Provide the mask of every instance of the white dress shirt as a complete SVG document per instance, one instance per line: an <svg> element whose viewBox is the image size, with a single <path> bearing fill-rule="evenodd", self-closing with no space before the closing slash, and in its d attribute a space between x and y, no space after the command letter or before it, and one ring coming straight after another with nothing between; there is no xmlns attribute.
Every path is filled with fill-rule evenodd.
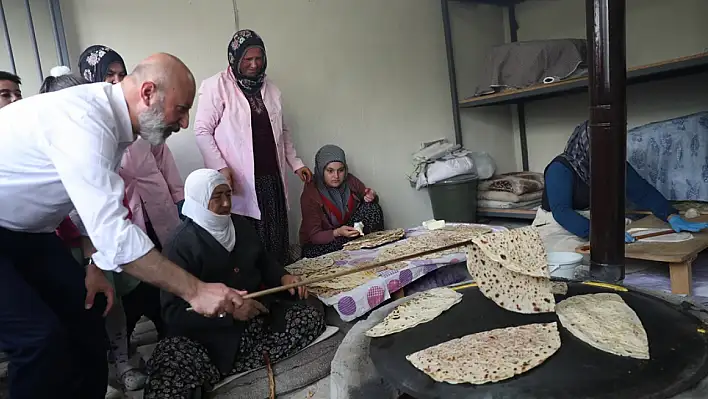
<svg viewBox="0 0 708 399"><path fill-rule="evenodd" d="M77 86L59 91L30 97L0 109L0 227L15 231L38 233L54 232L63 219L75 208L87 233L98 251L92 258L101 269L120 271L120 266L144 255L154 246L146 234L126 219L127 211L123 205L124 183L116 171L126 148L133 142L134 137L126 101L120 84L97 83Z"/></svg>

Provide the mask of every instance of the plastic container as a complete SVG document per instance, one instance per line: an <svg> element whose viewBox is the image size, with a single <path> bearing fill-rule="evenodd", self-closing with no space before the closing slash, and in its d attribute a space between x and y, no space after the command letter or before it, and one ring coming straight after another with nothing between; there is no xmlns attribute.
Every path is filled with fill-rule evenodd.
<svg viewBox="0 0 708 399"><path fill-rule="evenodd" d="M447 222L470 223L476 222L477 216L477 190L478 180L476 175L460 175L436 183L428 186L428 191L431 202L434 218L438 220L444 220Z"/></svg>
<svg viewBox="0 0 708 399"><path fill-rule="evenodd" d="M573 279L575 275L575 271L582 263L583 255L573 252L549 252L547 256L548 263L551 276L568 279Z"/></svg>

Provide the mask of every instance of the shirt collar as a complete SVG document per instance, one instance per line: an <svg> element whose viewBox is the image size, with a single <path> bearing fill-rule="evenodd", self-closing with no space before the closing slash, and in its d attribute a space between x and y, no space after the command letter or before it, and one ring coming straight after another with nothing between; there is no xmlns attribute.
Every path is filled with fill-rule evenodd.
<svg viewBox="0 0 708 399"><path fill-rule="evenodd" d="M118 132L118 141L124 143L132 143L135 139L129 112L122 87L120 83L118 84L112 84L108 89L107 94L116 119L116 125Z"/></svg>

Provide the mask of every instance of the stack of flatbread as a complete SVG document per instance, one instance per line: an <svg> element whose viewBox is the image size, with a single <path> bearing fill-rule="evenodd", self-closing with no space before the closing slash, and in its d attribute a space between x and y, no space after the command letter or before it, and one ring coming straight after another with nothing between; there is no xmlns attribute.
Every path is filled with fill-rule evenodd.
<svg viewBox="0 0 708 399"><path fill-rule="evenodd" d="M448 288L442 287L423 292L406 302L398 306L381 322L366 332L365 334L370 337L380 337L400 332L432 320L462 300L462 294Z"/></svg>
<svg viewBox="0 0 708 399"><path fill-rule="evenodd" d="M335 260L327 255L325 255L315 258L303 258L285 267L286 271L293 275L299 276L306 278L315 273L329 268L334 264Z"/></svg>
<svg viewBox="0 0 708 399"><path fill-rule="evenodd" d="M379 253L376 259L377 262L386 261L419 252L430 250L468 241L474 237L489 233L491 229L477 226L457 225L455 226L447 226L441 229L433 230L417 236L409 238L394 245L383 248ZM443 256L457 253L461 253L467 250L463 247L459 247L441 251L409 260L435 259Z"/></svg>
<svg viewBox="0 0 708 399"><path fill-rule="evenodd" d="M507 231L480 236L473 239L473 244L468 249L467 260L468 270L474 278L483 294L504 309L520 313L538 313L553 312L555 308L555 301L552 293L545 249L538 232L535 227L525 227Z"/></svg>
<svg viewBox="0 0 708 399"><path fill-rule="evenodd" d="M371 233L364 236L348 242L343 245L343 250L350 251L368 248L375 248L385 244L399 240L404 237L405 233L404 229L395 229L393 230L388 230Z"/></svg>
<svg viewBox="0 0 708 399"><path fill-rule="evenodd" d="M413 365L436 381L457 384L461 383L482 384L504 380L525 372L541 364L557 351L561 344L557 323L533 324L492 330L469 335L433 346L410 355L406 357Z"/></svg>

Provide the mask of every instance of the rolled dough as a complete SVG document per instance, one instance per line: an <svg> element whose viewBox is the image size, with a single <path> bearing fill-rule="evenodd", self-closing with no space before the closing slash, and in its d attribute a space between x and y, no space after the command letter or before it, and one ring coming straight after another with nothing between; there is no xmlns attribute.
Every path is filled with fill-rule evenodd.
<svg viewBox="0 0 708 399"><path fill-rule="evenodd" d="M682 233L677 233L660 236L641 239L640 242L672 243L687 241L693 238L692 234L688 232L680 232ZM627 231L634 236L654 233L667 230L664 228L634 228Z"/></svg>

